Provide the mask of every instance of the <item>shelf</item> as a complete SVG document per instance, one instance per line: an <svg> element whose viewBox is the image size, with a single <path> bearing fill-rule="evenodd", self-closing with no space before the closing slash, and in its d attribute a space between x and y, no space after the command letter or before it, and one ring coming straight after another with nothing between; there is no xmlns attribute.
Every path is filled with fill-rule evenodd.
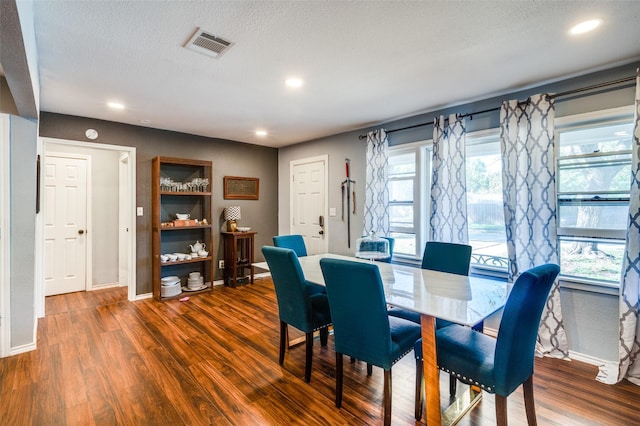
<svg viewBox="0 0 640 426"><path fill-rule="evenodd" d="M152 238L152 285L153 295L156 300L169 300L213 291L212 285L204 289L192 292L183 291L180 295L169 297L162 297L161 276L168 274L179 276L184 283L190 272L200 272L206 282L214 282L214 262L215 256L213 235L215 230L212 224L214 220L212 194L213 180L212 161L196 160L168 157L154 157L152 161L152 224L151 228ZM184 252L197 241L202 242L210 254L206 257L200 257L192 259L161 262L161 255L165 253ZM206 220L207 224L180 226L163 226L163 224L196 223L196 220L173 222L179 213L186 214L200 222ZM209 181L206 187L202 185L203 180ZM201 189L198 191L192 191L188 189Z"/></svg>
<svg viewBox="0 0 640 426"><path fill-rule="evenodd" d="M176 231L180 230L199 229L207 229L212 228L212 225L207 225L186 226L161 226L160 229L162 231Z"/></svg>
<svg viewBox="0 0 640 426"><path fill-rule="evenodd" d="M185 260L179 261L174 261L160 262L162 267L163 266L179 265L183 264L194 263L207 261L211 261L213 257L209 256L208 257Z"/></svg>
<svg viewBox="0 0 640 426"><path fill-rule="evenodd" d="M212 291L212 287L210 284L210 286L204 289L195 291L187 291L183 290L180 294L174 296L166 297L160 297L160 300L163 301L176 300L184 297L188 297L200 294L206 293Z"/></svg>
<svg viewBox="0 0 640 426"><path fill-rule="evenodd" d="M210 196L213 194L210 192L197 192L175 191L160 191L160 195L177 196Z"/></svg>

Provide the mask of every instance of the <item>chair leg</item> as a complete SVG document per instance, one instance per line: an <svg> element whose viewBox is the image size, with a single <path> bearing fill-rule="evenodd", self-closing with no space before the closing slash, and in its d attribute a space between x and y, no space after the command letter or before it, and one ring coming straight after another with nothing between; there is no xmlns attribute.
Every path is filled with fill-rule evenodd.
<svg viewBox="0 0 640 426"><path fill-rule="evenodd" d="M387 370L384 370L384 389L383 394L384 416L384 426L389 426L391 423L391 413L392 391L392 378L391 369Z"/></svg>
<svg viewBox="0 0 640 426"><path fill-rule="evenodd" d="M455 376L455 375L450 373L449 380L449 387L450 397L451 399L455 399L457 387L457 380Z"/></svg>
<svg viewBox="0 0 640 426"><path fill-rule="evenodd" d="M279 364L283 365L286 347L288 346L288 328L286 323L282 321L280 321L280 341Z"/></svg>
<svg viewBox="0 0 640 426"><path fill-rule="evenodd" d="M305 382L310 382L311 374L312 363L313 345L313 332L306 332L305 335L306 350L305 371Z"/></svg>
<svg viewBox="0 0 640 426"><path fill-rule="evenodd" d="M343 357L341 353L336 352L336 397L335 404L337 408L341 408L342 397L343 377Z"/></svg>
<svg viewBox="0 0 640 426"><path fill-rule="evenodd" d="M496 423L497 426L507 426L507 397L495 394Z"/></svg>
<svg viewBox="0 0 640 426"><path fill-rule="evenodd" d="M368 376L372 376L372 364L368 363L367 364L367 374Z"/></svg>
<svg viewBox="0 0 640 426"><path fill-rule="evenodd" d="M424 398L424 389L423 366L423 361L419 359L416 359L416 371L415 394L415 419L419 421L422 417Z"/></svg>
<svg viewBox="0 0 640 426"><path fill-rule="evenodd" d="M536 426L537 424L536 416L535 411L534 392L533 385L533 375L523 382L523 390L525 406L526 413L528 424L530 426Z"/></svg>
<svg viewBox="0 0 640 426"><path fill-rule="evenodd" d="M327 345L328 343L328 339L329 331L328 327L324 327L319 330L320 338L320 342L322 347L328 346Z"/></svg>

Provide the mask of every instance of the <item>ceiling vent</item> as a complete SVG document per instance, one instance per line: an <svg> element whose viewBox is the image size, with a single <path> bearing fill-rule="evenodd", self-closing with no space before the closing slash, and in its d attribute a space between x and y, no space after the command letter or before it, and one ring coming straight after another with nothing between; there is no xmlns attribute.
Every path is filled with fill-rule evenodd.
<svg viewBox="0 0 640 426"><path fill-rule="evenodd" d="M199 28L185 46L187 49L216 58L220 56L232 47L234 43L215 36L206 31Z"/></svg>

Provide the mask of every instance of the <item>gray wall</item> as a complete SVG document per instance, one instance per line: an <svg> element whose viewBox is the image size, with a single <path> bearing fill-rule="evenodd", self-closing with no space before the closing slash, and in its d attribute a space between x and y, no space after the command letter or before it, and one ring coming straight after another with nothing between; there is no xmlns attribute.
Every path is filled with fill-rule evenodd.
<svg viewBox="0 0 640 426"><path fill-rule="evenodd" d="M255 230L256 260L261 262L263 258L259 249L262 245L271 244L271 237L277 234L278 179L277 174L277 149L219 139L208 138L186 134L79 117L43 112L40 121L40 136L81 141L88 141L84 135L87 128L95 128L99 133L99 138L91 142L135 147L137 163L136 190L136 205L144 208L144 216L137 217L136 252L137 295L152 292L151 279L151 159L157 155L183 158L209 160L213 161L213 203L214 217L218 217L218 228L214 227L214 258L222 259L222 243L218 229L223 227L222 213L225 206L238 205L242 208L241 226L250 226ZM223 200L223 177L228 175L260 178L260 200ZM216 271L216 279L221 279L220 271Z"/></svg>
<svg viewBox="0 0 640 426"><path fill-rule="evenodd" d="M363 165L366 152L366 143L357 138L358 133L352 133L329 137L280 149L278 154L279 170L278 190L280 199L279 204L279 216L278 225L280 234L286 234L290 233L290 161L328 154L328 207L336 209L337 215L333 217L329 216L325 223L325 236L328 240L329 252L341 254L353 254L353 250L347 248L347 223L341 219L342 199L341 182L345 180L345 158L351 159L351 178L356 182L353 188L356 193L356 214L351 216L351 240L353 249L356 238L362 237L363 225L363 215L365 171Z"/></svg>
<svg viewBox="0 0 640 426"><path fill-rule="evenodd" d="M91 198L87 200L91 205L92 215L91 219L92 227L90 231L92 236L92 286L110 285L118 283L119 245L118 221L119 189L119 151L97 149L51 143L47 143L45 155L52 153L66 153L79 154L91 157Z"/></svg>
<svg viewBox="0 0 640 426"><path fill-rule="evenodd" d="M37 125L34 121L14 116L10 116L10 249L10 268L11 348L35 343L35 319L34 294L35 282L35 230L36 186L36 155Z"/></svg>
<svg viewBox="0 0 640 426"><path fill-rule="evenodd" d="M544 86L535 87L501 96L435 111L354 131L286 147L279 150L279 232L285 234L289 232L289 161L320 155L328 154L330 163L329 180L329 207L336 207L340 213L341 198L340 183L344 178L344 157L351 158L352 172L357 182L356 191L360 203L357 214L352 222L352 240L362 232L362 204L364 200L365 144L358 136L380 128L390 130L433 121L434 116L456 113L470 113L499 107L503 100L514 99L523 100L535 93L559 93L635 75L638 64L634 63ZM564 318L570 350L591 357L607 360L618 360L618 297L614 295L565 287L560 291ZM623 106L634 105L635 82L631 82L614 89L606 88L559 98L556 104L556 116L560 117ZM352 254L353 250L346 247L346 226L338 217L330 219L329 251L337 253ZM428 125L409 130L392 133L388 137L391 146L432 139L433 125ZM488 113L479 114L467 121L467 132L499 127L499 110ZM488 321L487 327L498 328L499 316Z"/></svg>

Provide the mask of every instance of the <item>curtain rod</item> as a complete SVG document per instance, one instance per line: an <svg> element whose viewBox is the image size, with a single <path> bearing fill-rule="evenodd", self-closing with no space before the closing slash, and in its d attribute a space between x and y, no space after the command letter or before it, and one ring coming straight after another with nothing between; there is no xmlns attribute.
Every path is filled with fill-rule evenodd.
<svg viewBox="0 0 640 426"><path fill-rule="evenodd" d="M550 99L561 97L592 90L628 82L635 80L637 76L632 76L597 84L577 89L570 90L547 96ZM387 134L435 124L433 120L428 122L422 123L391 130L386 131ZM461 114L460 117L471 117L474 115L482 114L490 112L498 111L502 108L500 106L471 113ZM368 135L359 135L358 139L366 139Z"/></svg>

